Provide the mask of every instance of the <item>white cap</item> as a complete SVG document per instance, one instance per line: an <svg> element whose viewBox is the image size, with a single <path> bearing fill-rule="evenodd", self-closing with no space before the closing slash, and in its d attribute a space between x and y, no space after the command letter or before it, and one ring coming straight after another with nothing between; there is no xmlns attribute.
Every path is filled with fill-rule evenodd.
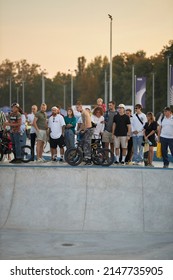
<svg viewBox="0 0 173 280"><path fill-rule="evenodd" d="M123 104L119 104L118 108L124 108L125 110L125 105Z"/></svg>
<svg viewBox="0 0 173 280"><path fill-rule="evenodd" d="M57 110L59 109L55 106L54 105L51 109L51 110L55 110L53 109Z"/></svg>

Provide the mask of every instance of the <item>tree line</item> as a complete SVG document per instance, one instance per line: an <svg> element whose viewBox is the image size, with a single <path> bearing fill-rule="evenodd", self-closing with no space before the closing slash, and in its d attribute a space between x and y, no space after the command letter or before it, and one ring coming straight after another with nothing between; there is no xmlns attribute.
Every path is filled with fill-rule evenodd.
<svg viewBox="0 0 173 280"><path fill-rule="evenodd" d="M75 104L77 100L81 100L83 104L94 105L98 97L104 98L106 88L109 96L109 61L108 57L97 56L89 64L83 55L77 59L77 67L75 72L70 72L66 74L58 71L56 75L51 79L45 76L47 75L40 70L40 65L36 64L29 64L25 59L13 62L8 59L4 60L0 65L0 107L9 106L9 92L11 86L12 102L18 101L22 106L22 91L24 86L25 98L25 111L29 113L32 104L40 105L42 101L42 78L44 74L45 86L45 101L49 108L56 105L67 108L71 103L71 75L73 75L73 103ZM146 106L145 111L152 111L152 78L153 72L155 77L155 112L160 112L167 103L167 63L169 55L169 63L173 65L173 40L170 40L168 44L159 53L147 58L145 51L141 50L131 54L127 53L122 53L113 57L112 62L112 93L113 99L117 103L132 104L132 67L134 66L136 76L139 77L145 76L147 80L146 99Z"/></svg>

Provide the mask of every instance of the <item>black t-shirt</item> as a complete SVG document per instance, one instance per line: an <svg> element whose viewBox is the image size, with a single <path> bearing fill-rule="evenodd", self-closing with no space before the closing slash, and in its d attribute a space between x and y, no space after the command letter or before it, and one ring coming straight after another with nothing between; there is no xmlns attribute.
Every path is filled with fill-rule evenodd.
<svg viewBox="0 0 173 280"><path fill-rule="evenodd" d="M150 132L154 130L155 132L157 129L157 123L158 122L154 121L153 122L149 124L147 121L144 126L146 137L149 133L150 135ZM152 134L152 135L147 138L153 143L154 141L155 143L155 134Z"/></svg>
<svg viewBox="0 0 173 280"><path fill-rule="evenodd" d="M113 121L116 124L115 133L114 132L115 136L127 136L128 128L127 124L128 125L130 124L130 120L129 116L128 116L125 114L122 115L118 114L116 116L115 114Z"/></svg>

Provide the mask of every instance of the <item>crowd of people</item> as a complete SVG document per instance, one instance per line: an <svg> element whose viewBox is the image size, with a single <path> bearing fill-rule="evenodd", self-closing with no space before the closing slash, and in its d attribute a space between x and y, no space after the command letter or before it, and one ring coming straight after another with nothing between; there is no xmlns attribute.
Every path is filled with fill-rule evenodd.
<svg viewBox="0 0 173 280"><path fill-rule="evenodd" d="M18 103L13 103L11 107L11 112L7 117L1 110L0 115L0 139L5 131L9 131L13 147L15 158L8 162L13 163L21 163L21 146L26 144L26 124L31 125L30 134L30 140L32 151L31 160L41 163L45 162L43 154L45 144L49 141L50 145L51 160L55 162L59 160L60 162L64 162L64 151L75 146L76 138L79 142L82 138L83 143L84 161L84 165L92 165L91 154L91 143L99 140L104 148L110 148L115 156L115 164L127 165L136 165L145 164L146 166L153 167L154 146L155 148L160 141L162 149L163 167L168 169L169 165L168 147L173 157L173 115L169 107L165 107L163 111L156 120L153 112L143 113L141 104L135 104L135 113L132 114L132 110L123 104L116 105L114 101L110 101L107 109L102 99L98 97L97 103L93 110L83 107L82 103L78 101L75 107L75 112L70 106L67 110L67 116L61 115L59 106L53 106L51 109L51 115L48 119L47 112L47 106L44 102L40 105L40 111L36 105L31 106L31 113L26 116L20 107ZM144 159L144 145L148 146L147 158ZM57 147L60 151L60 158L57 157ZM35 145L36 147L36 157L35 154Z"/></svg>

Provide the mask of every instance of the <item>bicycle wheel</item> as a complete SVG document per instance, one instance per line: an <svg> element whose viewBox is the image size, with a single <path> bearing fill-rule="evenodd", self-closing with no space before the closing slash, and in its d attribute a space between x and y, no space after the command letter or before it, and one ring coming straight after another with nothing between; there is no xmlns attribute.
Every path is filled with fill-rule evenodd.
<svg viewBox="0 0 173 280"><path fill-rule="evenodd" d="M3 151L1 147L0 148L0 161L2 161L3 157Z"/></svg>
<svg viewBox="0 0 173 280"><path fill-rule="evenodd" d="M83 159L83 155L82 151L81 151L77 148L71 148L67 150L66 149L65 156L65 160L68 164L72 166L76 166L80 164L81 163Z"/></svg>
<svg viewBox="0 0 173 280"><path fill-rule="evenodd" d="M25 162L26 163L30 161L32 156L32 150L31 146L25 145L21 147L21 155L22 159L21 157L22 162Z"/></svg>
<svg viewBox="0 0 173 280"><path fill-rule="evenodd" d="M105 159L105 155L103 149L101 148L96 148L98 149L94 149L92 153L91 158L94 164L97 165L102 165Z"/></svg>
<svg viewBox="0 0 173 280"><path fill-rule="evenodd" d="M102 164L102 166L109 166L113 164L114 162L114 156L113 152L109 149L105 148L102 149L104 153L104 160Z"/></svg>

